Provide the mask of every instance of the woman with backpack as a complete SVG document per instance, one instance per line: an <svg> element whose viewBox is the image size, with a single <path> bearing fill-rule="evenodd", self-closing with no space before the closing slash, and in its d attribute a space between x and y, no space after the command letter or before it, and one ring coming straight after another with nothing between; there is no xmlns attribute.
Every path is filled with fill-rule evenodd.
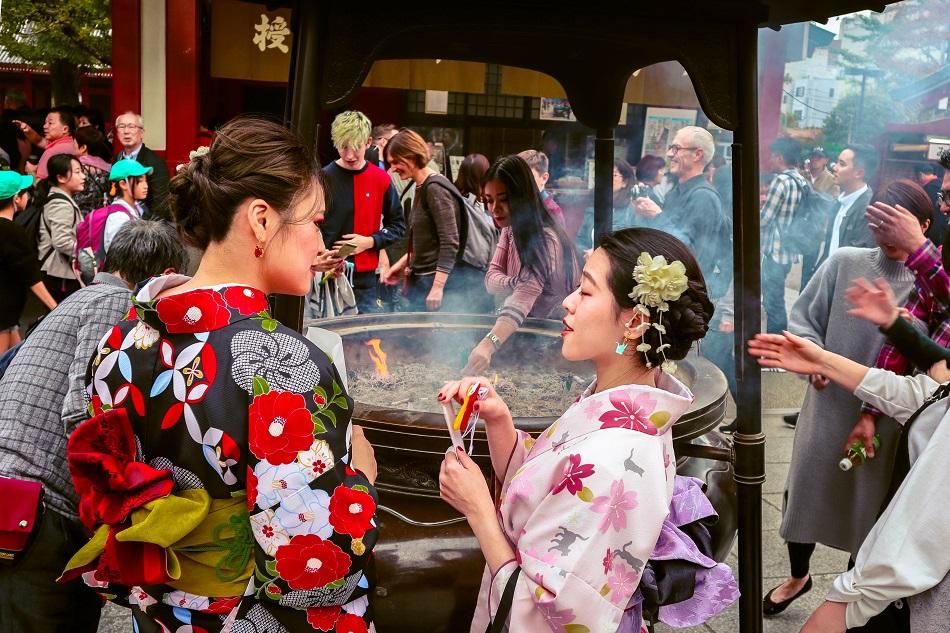
<svg viewBox="0 0 950 633"><path fill-rule="evenodd" d="M394 136L386 146L386 152L393 170L403 179L411 179L415 187L415 194L409 216L409 251L389 268L382 282L394 285L401 278L405 279L407 299L410 311L437 311L475 313L491 311L491 301L483 289L483 271L462 261L465 251L465 222L471 223L464 205L464 199L452 182L429 167L430 151L424 139L412 130L403 130Z"/></svg>
<svg viewBox="0 0 950 633"><path fill-rule="evenodd" d="M493 355L520 326L526 317L548 318L560 310L561 303L577 286L581 265L578 255L563 228L545 209L528 164L516 154L498 160L486 172L484 188L485 202L497 226L502 227L499 242L485 278L485 286L488 292L503 301L495 325L470 353L463 375L478 375L487 369Z"/></svg>
<svg viewBox="0 0 950 633"><path fill-rule="evenodd" d="M71 154L55 154L47 162L48 176L38 182L36 205L42 210L38 230L38 254L44 283L56 301L60 302L81 286L73 271L72 261L76 244L76 227L83 217L73 195L83 191L86 177L78 159Z"/></svg>

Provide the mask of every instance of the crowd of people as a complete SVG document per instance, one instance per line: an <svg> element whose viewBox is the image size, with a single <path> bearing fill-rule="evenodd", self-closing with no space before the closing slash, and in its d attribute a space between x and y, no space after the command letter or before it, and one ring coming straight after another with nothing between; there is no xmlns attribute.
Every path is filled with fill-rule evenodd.
<svg viewBox="0 0 950 633"><path fill-rule="evenodd" d="M270 317L267 294L303 295L309 317L396 310L494 313L495 323L436 397L444 403L479 389L497 496L464 450L447 454L440 475L441 496L467 518L487 562L472 631L506 620L511 630L639 631L646 622L697 625L737 600L738 588L727 566L712 560L704 525L716 516L697 481L675 475L671 429L693 396L675 376L675 364L694 348L722 369L736 398L732 272L731 166L716 158L713 137L700 126L679 129L665 156L614 162L612 233L595 237L591 216L573 236L549 184L548 156L532 148L491 161L480 153L466 156L454 181L441 174L425 139L412 129L376 125L357 110L340 113L330 127L338 158L320 169L312 154L285 126L242 116L219 129L210 147L193 155L170 182L164 161L143 145L144 121L134 112L114 121L119 153L103 152L103 131L78 126L76 113L59 107L46 114L42 137L25 121L16 124L39 155L34 164L19 146L9 160L25 169L0 171L0 248L4 252L0 338L0 479L5 494L37 502L21 530L31 538L0 567L0 619L26 630L95 630L101 604L93 590L130 608L137 630L372 631L372 554L379 537L374 449L351 420L353 404L333 363L312 342ZM926 532L903 546L898 535L917 514L939 520L944 509L906 492L934 477L943 441L934 406L919 416L906 453L898 425L945 392L949 291L935 219L949 212L950 174L933 193L933 170L871 190L877 158L871 149L854 144L839 153L832 171L821 147L808 155L791 139L772 144L771 168L762 191L763 303L769 326L749 347L762 364L807 374L810 384L797 425L781 534L788 543L791 576L765 596L764 613L776 616L811 587L809 560L817 542L850 552L853 565L806 627L810 631L837 631L895 615L888 603L913 596L913 632L946 630L945 556L929 556ZM592 362L597 375L585 394L538 441L515 428L507 406L484 377L494 355L529 317L562 319L564 358ZM29 292L51 311L22 342L16 327ZM836 469L843 448L857 441L873 459L853 473ZM802 261L802 289L789 314L785 305L786 278ZM573 547L548 548L552 534L567 529L585 537ZM802 217L819 224L801 241ZM202 254L193 271L185 247ZM896 550L907 564L885 566Z"/></svg>

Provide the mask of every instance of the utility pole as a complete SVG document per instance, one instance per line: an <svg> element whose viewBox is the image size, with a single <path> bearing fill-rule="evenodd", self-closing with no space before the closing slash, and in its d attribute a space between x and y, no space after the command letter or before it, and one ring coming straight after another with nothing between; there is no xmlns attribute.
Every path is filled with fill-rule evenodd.
<svg viewBox="0 0 950 633"><path fill-rule="evenodd" d="M863 119L863 115L867 78L872 77L878 78L884 76L885 72L882 70L874 68L846 68L844 74L854 76L861 75L861 88L857 111L849 130L849 143L853 141L852 136L854 129L859 127Z"/></svg>

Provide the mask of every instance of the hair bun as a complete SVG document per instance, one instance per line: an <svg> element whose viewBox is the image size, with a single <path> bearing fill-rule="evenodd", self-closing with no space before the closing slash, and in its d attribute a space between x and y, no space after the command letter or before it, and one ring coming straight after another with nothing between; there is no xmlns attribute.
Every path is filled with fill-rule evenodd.
<svg viewBox="0 0 950 633"><path fill-rule="evenodd" d="M662 343L671 345L665 351L666 359L675 361L683 359L688 353L694 342L703 338L708 331L713 312L713 306L708 297L704 285L695 281L690 281L687 290L675 301L668 302L669 306L668 311L660 313L654 309L650 309L651 319L655 322L660 318L667 334L662 335ZM661 336L656 330L651 328L644 335L644 341L650 344L652 349L645 355L654 366L663 363L664 357L655 351L661 343Z"/></svg>

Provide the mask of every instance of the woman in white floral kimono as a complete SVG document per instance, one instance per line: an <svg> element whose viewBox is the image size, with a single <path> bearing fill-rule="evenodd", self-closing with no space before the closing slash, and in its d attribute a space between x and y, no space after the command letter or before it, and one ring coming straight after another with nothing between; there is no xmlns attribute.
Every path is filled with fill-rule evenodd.
<svg viewBox="0 0 950 633"><path fill-rule="evenodd" d="M729 568L712 560L697 547L693 537L704 533L703 521L715 515L697 480L676 476L671 427L694 400L688 389L668 372L705 333L713 311L700 270L692 254L678 239L656 229L627 229L605 237L586 263L580 287L564 301L563 357L573 361L591 360L596 368L596 380L573 406L536 440L514 427L509 409L483 377L445 384L438 399L458 399L476 382L488 390L477 406L487 429L493 470L501 489L497 507L477 466L462 450L445 456L440 479L442 497L467 517L488 563L471 631L481 633L494 620L506 617L510 631L586 633L640 632L645 620L657 618L673 626L695 626L735 602L739 592Z"/></svg>

